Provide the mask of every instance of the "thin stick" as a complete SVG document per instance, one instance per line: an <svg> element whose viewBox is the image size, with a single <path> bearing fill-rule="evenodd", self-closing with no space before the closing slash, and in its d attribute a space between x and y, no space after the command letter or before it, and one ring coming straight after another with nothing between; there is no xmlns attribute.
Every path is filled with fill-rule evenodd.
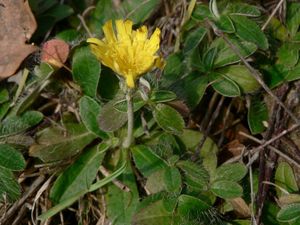
<svg viewBox="0 0 300 225"><path fill-rule="evenodd" d="M278 10L282 4L285 0L281 0L277 5L276 7L268 18L264 25L262 26L261 30L264 31L267 26Z"/></svg>
<svg viewBox="0 0 300 225"><path fill-rule="evenodd" d="M226 123L228 118L229 117L232 105L232 100L227 108L225 115L223 119L223 123L222 126L225 127L226 127ZM223 129L221 133L221 136L219 140L218 139L218 143L217 146L220 147L221 147L222 144L224 140L225 134L225 129Z"/></svg>
<svg viewBox="0 0 300 225"><path fill-rule="evenodd" d="M272 146L267 146L268 148L276 153L281 156L281 157L285 159L299 168L300 168L300 164L293 159L291 158L287 155L282 152L278 149ZM260 144L264 143L260 140L250 135L243 132L239 132L239 134L252 140ZM252 158L250 159L248 164L250 165L251 164L256 160L256 156L252 156ZM250 151L252 151L251 149Z"/></svg>
<svg viewBox="0 0 300 225"><path fill-rule="evenodd" d="M279 189L285 194L287 195L290 194L289 192L280 186L268 181L265 181L262 183L274 186Z"/></svg>
<svg viewBox="0 0 300 225"><path fill-rule="evenodd" d="M79 19L82 25L88 34L89 37L93 37L93 36L85 22L84 18L80 15L78 14L77 16Z"/></svg>
<svg viewBox="0 0 300 225"><path fill-rule="evenodd" d="M214 106L219 95L217 92L214 92L214 93L210 101L208 107L208 111L207 109L204 117L201 122L200 127L200 131L204 131L204 130L206 127L211 114L212 114L213 109L214 111Z"/></svg>
<svg viewBox="0 0 300 225"><path fill-rule="evenodd" d="M222 96L216 108L216 109L213 114L211 120L210 120L208 125L195 151L194 155L192 159L194 160L198 158L200 151L203 146L208 135L212 127L213 122L214 122L219 114L221 108L223 104L225 98L226 97Z"/></svg>
<svg viewBox="0 0 300 225"><path fill-rule="evenodd" d="M41 187L37 192L37 193L33 201L33 203L31 209L31 223L32 221L33 225L36 225L35 221L37 220L34 216L35 206L38 204L36 204L43 193L49 186L53 178L56 174L54 173Z"/></svg>
<svg viewBox="0 0 300 225"><path fill-rule="evenodd" d="M282 107L297 124L299 124L299 120L298 119L285 105L271 90L264 82L261 77L261 76L260 72L259 72L251 66L233 43L225 36L223 32L218 29L212 22L208 20L208 24L213 28L215 34L218 36L222 37L222 38L228 45L237 56L239 56L240 59L246 67L251 73L250 73L263 88L278 104Z"/></svg>
<svg viewBox="0 0 300 225"><path fill-rule="evenodd" d="M282 137L283 136L299 128L300 126L300 124L296 124L287 129L283 131L269 140L265 142L261 145L257 147L252 149L253 150L250 150L252 154L261 150L267 146L271 144Z"/></svg>
<svg viewBox="0 0 300 225"><path fill-rule="evenodd" d="M114 185L115 185L123 191L127 192L131 192L130 191L129 187L118 180L116 180L116 179L112 181ZM106 167L100 166L100 170L102 174L106 177L110 176L110 175L109 171L105 168Z"/></svg>

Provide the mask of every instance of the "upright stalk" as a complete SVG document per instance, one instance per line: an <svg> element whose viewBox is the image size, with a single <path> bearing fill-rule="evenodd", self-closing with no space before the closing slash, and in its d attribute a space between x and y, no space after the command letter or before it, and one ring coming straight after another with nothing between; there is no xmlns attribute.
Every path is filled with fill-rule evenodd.
<svg viewBox="0 0 300 225"><path fill-rule="evenodd" d="M123 148L128 149L131 145L133 142L133 136L134 118L133 106L132 95L132 91L131 89L127 89L126 93L127 107L128 126L127 129L127 136L124 142L123 143Z"/></svg>

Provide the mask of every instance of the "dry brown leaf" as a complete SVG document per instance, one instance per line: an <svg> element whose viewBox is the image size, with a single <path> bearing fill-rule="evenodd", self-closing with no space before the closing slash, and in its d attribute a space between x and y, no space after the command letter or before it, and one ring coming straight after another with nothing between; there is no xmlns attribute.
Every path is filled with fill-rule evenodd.
<svg viewBox="0 0 300 225"><path fill-rule="evenodd" d="M230 153L231 153L232 157L239 156L242 154L243 150L245 150L246 146L239 142L240 141L236 139L228 143L225 147L226 150Z"/></svg>
<svg viewBox="0 0 300 225"><path fill-rule="evenodd" d="M38 49L35 46L26 44L26 43L31 37L37 27L35 19L32 13L27 0L0 0L0 19L1 23L0 36L0 80L10 76L14 74L24 59L31 53Z"/></svg>
<svg viewBox="0 0 300 225"><path fill-rule="evenodd" d="M300 195L298 194L290 194L286 195L283 195L283 196L279 198L279 204L282 206L295 203L300 203Z"/></svg>
<svg viewBox="0 0 300 225"><path fill-rule="evenodd" d="M251 214L249 206L248 206L244 200L245 199L239 198L233 198L235 199L230 199L229 201L231 204L236 214L241 218L246 218L250 217Z"/></svg>

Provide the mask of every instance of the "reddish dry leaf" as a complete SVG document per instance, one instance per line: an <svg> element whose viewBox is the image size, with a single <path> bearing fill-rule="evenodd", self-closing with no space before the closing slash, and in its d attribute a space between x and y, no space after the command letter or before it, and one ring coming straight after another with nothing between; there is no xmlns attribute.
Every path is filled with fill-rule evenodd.
<svg viewBox="0 0 300 225"><path fill-rule="evenodd" d="M8 77L14 74L22 62L26 57L37 49L35 46L26 44L26 43L31 37L37 27L35 19L32 13L27 0L0 0L0 19L1 23L0 36L0 79Z"/></svg>
<svg viewBox="0 0 300 225"><path fill-rule="evenodd" d="M69 53L69 45L65 42L62 40L57 39L53 39L48 41L43 45L42 50L41 61L49 63L49 64L58 68L61 68L66 61L68 57Z"/></svg>

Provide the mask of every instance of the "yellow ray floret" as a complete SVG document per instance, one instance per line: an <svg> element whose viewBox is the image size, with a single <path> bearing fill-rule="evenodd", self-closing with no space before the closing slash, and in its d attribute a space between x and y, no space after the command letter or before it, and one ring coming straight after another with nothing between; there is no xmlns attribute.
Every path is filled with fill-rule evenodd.
<svg viewBox="0 0 300 225"><path fill-rule="evenodd" d="M126 83L129 88L134 88L136 79L143 74L155 67L162 65L162 59L156 54L159 49L160 39L160 31L157 27L149 39L148 37L148 31L146 25L136 30L132 30L133 21L127 20L126 21L120 20L115 20L116 33L114 30L112 21L110 20L103 25L104 38L100 40L96 38L89 38L87 41L90 45L93 52L101 63L110 68L125 79Z"/></svg>

